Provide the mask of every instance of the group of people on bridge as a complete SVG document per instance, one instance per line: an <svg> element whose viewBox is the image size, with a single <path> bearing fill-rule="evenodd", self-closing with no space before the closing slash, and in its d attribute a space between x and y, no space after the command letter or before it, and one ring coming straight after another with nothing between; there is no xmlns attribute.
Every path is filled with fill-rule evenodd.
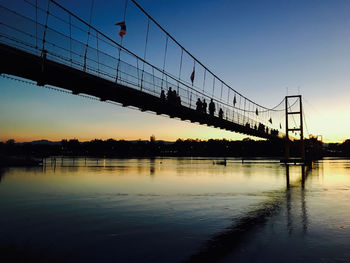
<svg viewBox="0 0 350 263"><path fill-rule="evenodd" d="M160 97L163 102L167 102L172 105L176 105L180 106L181 104L181 99L177 92L170 87L169 88L166 95L165 96L165 92L162 88ZM214 116L216 109L215 103L214 102L212 98L210 101L209 106L208 106L206 101L204 98L202 102L200 98L198 98L196 104L196 111L205 114L207 114L207 105L209 111L209 115ZM269 133L274 136L278 136L278 130L272 129L270 129L260 122L257 127L256 123L253 128L248 121L245 126L247 128L251 128L265 133ZM219 110L218 116L221 120L223 117L223 111L221 107Z"/></svg>
<svg viewBox="0 0 350 263"><path fill-rule="evenodd" d="M172 90L172 89L173 88L169 87L167 94L166 96L165 93L163 89L162 88L160 97L162 101L167 101L169 104L176 105L180 106L181 104L181 99L179 95L177 94L176 90Z"/></svg>
<svg viewBox="0 0 350 263"><path fill-rule="evenodd" d="M167 102L172 105L176 105L180 106L181 104L181 99L177 92L170 87L169 88L166 95L164 89L161 90L161 92L160 97L163 102ZM202 103L199 97L196 103L196 109L197 111L202 113L207 114L207 104L204 98ZM209 104L209 113L211 116L215 116L214 115L216 108L212 98ZM218 118L223 118L223 112L222 108L220 108L218 116L220 117Z"/></svg>
<svg viewBox="0 0 350 263"><path fill-rule="evenodd" d="M274 136L278 136L278 132L279 133L277 129L271 129L270 127L270 129L263 124L261 123L258 124L258 127L256 124L252 127L251 126L249 122L247 122L245 126L247 128L252 128L254 129L259 131L262 132L269 134L269 133Z"/></svg>
<svg viewBox="0 0 350 263"><path fill-rule="evenodd" d="M202 113L207 114L207 104L205 100L206 99L203 99L203 103L198 97L196 104L196 109L197 111ZM213 117L216 109L215 105L213 101L213 99L212 98L209 104L209 114ZM222 108L220 108L219 113L219 118L223 118L223 112Z"/></svg>

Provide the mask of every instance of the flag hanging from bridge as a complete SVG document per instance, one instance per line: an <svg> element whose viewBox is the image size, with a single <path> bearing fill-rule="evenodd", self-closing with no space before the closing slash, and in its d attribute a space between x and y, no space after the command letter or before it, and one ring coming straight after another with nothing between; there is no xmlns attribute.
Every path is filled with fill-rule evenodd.
<svg viewBox="0 0 350 263"><path fill-rule="evenodd" d="M190 77L190 78L193 86L195 75L195 67L193 67L193 70Z"/></svg>
<svg viewBox="0 0 350 263"><path fill-rule="evenodd" d="M120 29L119 36L122 37L126 34L126 26L125 21L123 21L115 24L116 26L120 26Z"/></svg>
<svg viewBox="0 0 350 263"><path fill-rule="evenodd" d="M269 121L272 125L272 118L270 118Z"/></svg>
<svg viewBox="0 0 350 263"><path fill-rule="evenodd" d="M236 95L234 95L234 96L233 103L235 107L236 102L237 104Z"/></svg>
<svg viewBox="0 0 350 263"><path fill-rule="evenodd" d="M256 112L255 112L257 116L258 114L258 108L256 108Z"/></svg>

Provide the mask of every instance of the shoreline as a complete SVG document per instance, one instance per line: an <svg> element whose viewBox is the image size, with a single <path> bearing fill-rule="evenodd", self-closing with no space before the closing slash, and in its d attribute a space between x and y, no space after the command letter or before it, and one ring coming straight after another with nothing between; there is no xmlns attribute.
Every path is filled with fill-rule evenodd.
<svg viewBox="0 0 350 263"><path fill-rule="evenodd" d="M225 165L228 163L262 163L266 162L270 163L274 161L282 163L283 157L279 156L176 156L172 155L162 156L79 156L63 155L43 157L29 156L11 155L13 156L0 156L0 167L38 167L43 166L57 162L59 159L61 163L63 159L92 159L96 160L103 159L163 159L171 158L182 159L187 159L189 158L197 160L213 160L213 165ZM318 161L326 159L337 159L335 160L350 159L346 156L325 156L321 158L313 161ZM293 160L293 157L290 159Z"/></svg>

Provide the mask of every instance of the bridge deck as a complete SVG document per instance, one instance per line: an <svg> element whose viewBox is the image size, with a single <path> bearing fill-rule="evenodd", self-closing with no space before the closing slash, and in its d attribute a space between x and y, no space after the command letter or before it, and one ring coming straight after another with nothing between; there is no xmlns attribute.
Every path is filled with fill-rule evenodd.
<svg viewBox="0 0 350 263"><path fill-rule="evenodd" d="M0 64L0 73L8 74L35 81L40 85L50 85L72 91L73 95L81 93L100 98L102 100L107 100L119 103L124 106L133 106L138 108L142 111L151 111L160 114L165 114L172 118L177 117L181 119L210 126L248 135L264 138L279 138L270 134L223 119L207 114L200 113L193 109L180 105L171 105L157 97L147 93L124 86L97 76L48 59L43 60L40 56L34 55L13 47L4 44L0 44L0 57L2 58Z"/></svg>

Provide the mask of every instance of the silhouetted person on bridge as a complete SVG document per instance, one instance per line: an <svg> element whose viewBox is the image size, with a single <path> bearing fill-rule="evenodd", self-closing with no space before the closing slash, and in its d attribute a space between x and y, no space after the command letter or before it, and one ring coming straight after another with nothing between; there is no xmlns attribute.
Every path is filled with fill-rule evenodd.
<svg viewBox="0 0 350 263"><path fill-rule="evenodd" d="M206 114L207 112L207 104L205 100L206 99L203 99L202 108L202 112Z"/></svg>
<svg viewBox="0 0 350 263"><path fill-rule="evenodd" d="M167 95L167 99L170 105L171 104L175 104L176 102L176 92L174 89L173 91L171 87L169 87Z"/></svg>
<svg viewBox="0 0 350 263"><path fill-rule="evenodd" d="M175 90L173 90L171 96L171 103L176 104L177 98L177 94Z"/></svg>
<svg viewBox="0 0 350 263"><path fill-rule="evenodd" d="M258 128L259 131L264 132L265 132L265 125L264 125L261 123L259 123Z"/></svg>
<svg viewBox="0 0 350 263"><path fill-rule="evenodd" d="M173 92L171 86L168 90L167 95L167 100L170 104L172 102Z"/></svg>
<svg viewBox="0 0 350 263"><path fill-rule="evenodd" d="M178 105L179 107L181 104L181 97L177 94L176 93L174 90L175 93L177 106Z"/></svg>
<svg viewBox="0 0 350 263"><path fill-rule="evenodd" d="M174 89L173 91L171 87L169 87L167 94L167 102L172 105L181 105L181 99L179 95L178 96L176 92Z"/></svg>
<svg viewBox="0 0 350 263"><path fill-rule="evenodd" d="M222 108L220 108L219 113L219 118L223 119L221 118L223 118L223 112Z"/></svg>
<svg viewBox="0 0 350 263"><path fill-rule="evenodd" d="M212 115L213 117L215 110L215 105L213 101L213 100L212 98L209 104L209 111L210 115Z"/></svg>
<svg viewBox="0 0 350 263"><path fill-rule="evenodd" d="M200 99L201 98L198 98L196 104L196 110L200 112L202 111L202 103Z"/></svg>
<svg viewBox="0 0 350 263"><path fill-rule="evenodd" d="M279 133L277 129L273 129L272 131L271 129L271 135L276 136L278 136L278 132Z"/></svg>
<svg viewBox="0 0 350 263"><path fill-rule="evenodd" d="M162 88L160 97L162 101L165 101L166 99L165 93L163 89Z"/></svg>

